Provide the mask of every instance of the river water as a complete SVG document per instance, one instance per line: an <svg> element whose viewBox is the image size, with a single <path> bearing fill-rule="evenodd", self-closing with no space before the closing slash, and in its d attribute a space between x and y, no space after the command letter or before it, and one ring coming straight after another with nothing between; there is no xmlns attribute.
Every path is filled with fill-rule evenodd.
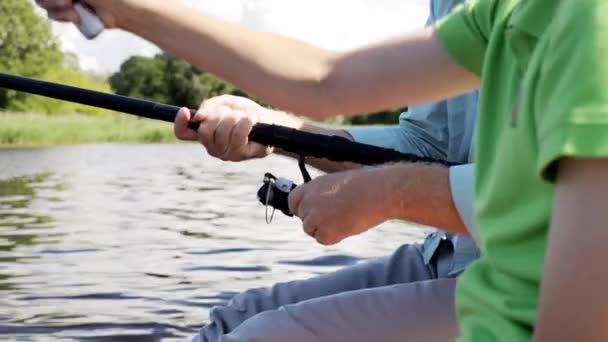
<svg viewBox="0 0 608 342"><path fill-rule="evenodd" d="M224 163L207 156L198 145L102 145L33 149L0 149L0 341L186 341L206 320L210 308L223 303L237 292L253 287L268 286L276 282L306 278L388 253L402 243L421 239L426 230L401 223L389 223L334 247L321 247L301 232L298 220L277 214L272 224L266 225L264 207L256 202L256 192L266 171L300 181L297 165L281 156L240 163Z"/></svg>

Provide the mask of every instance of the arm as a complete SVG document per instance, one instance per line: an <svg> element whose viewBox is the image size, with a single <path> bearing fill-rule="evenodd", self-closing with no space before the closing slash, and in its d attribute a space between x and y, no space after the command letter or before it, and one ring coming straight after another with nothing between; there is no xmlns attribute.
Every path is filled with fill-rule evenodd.
<svg viewBox="0 0 608 342"><path fill-rule="evenodd" d="M390 170L391 176L385 175L376 179L381 179L385 177L394 178L396 186L387 188L397 190L393 195L395 200L383 201L393 205L401 199L405 202L402 207L394 208L393 217L425 225L438 227L444 230L469 235L477 238L476 228L473 221L474 164L455 166L448 169L440 166L434 166L415 164L401 164L402 170ZM371 128L350 128L345 131L328 129L304 125L303 129L322 134L334 134L343 136L358 142L396 149L404 152L427 156L444 157L430 145L426 139L422 139L420 133L406 122L399 127ZM336 163L322 160L310 164L325 171L339 171L361 167L355 164ZM406 190L400 186L412 188Z"/></svg>
<svg viewBox="0 0 608 342"><path fill-rule="evenodd" d="M211 72L233 83L270 104L296 113L316 118L327 118L338 114L351 115L366 113L397 106L426 102L463 93L478 87L478 78L451 59L437 38L433 28L429 28L357 50L341 53L322 49L300 41L269 33L255 32L210 16L203 15L178 2L172 2L170 6L163 0L88 0L102 16L106 22L132 32L150 40L165 50L187 60L201 69ZM62 17L57 9L52 15L57 18L70 19L66 14ZM45 3L58 2L50 0Z"/></svg>
<svg viewBox="0 0 608 342"><path fill-rule="evenodd" d="M464 235L470 235L469 230L461 218L459 209L455 205L455 199L450 181L451 168L437 165L430 165L412 164L410 165L395 165L386 170L386 178L392 181L387 185L389 192L389 217L434 227L453 233ZM458 203L465 209L461 212L465 213L472 209L472 201L464 203Z"/></svg>
<svg viewBox="0 0 608 342"><path fill-rule="evenodd" d="M326 118L339 114L349 115L365 113L409 103L419 103L460 94L477 86L477 79L452 60L435 37L433 29L427 29L359 50L342 53L325 50L300 41L269 33L260 33L207 16L199 14L176 4L168 7L164 6L131 12L125 24L125 28L158 44L161 48L185 59L202 69L216 74L278 107L315 118ZM186 45L182 42L197 42Z"/></svg>
<svg viewBox="0 0 608 342"><path fill-rule="evenodd" d="M377 168L367 168L322 176L296 188L289 196L289 207L294 214L302 219L304 231L322 244L328 245L335 244L348 237L362 233L388 220L397 219L438 227L457 234L468 234L453 203L449 185L449 168L433 165L411 164L396 164Z"/></svg>
<svg viewBox="0 0 608 342"><path fill-rule="evenodd" d="M608 238L607 222L608 184L605 180L608 169L608 159L564 159L559 164L552 219L549 231L547 252L541 290L539 314L535 335L535 342L556 341L582 341L591 342L608 340L608 327L605 320L608 315L608 274L602 266L608 255L605 243Z"/></svg>
<svg viewBox="0 0 608 342"><path fill-rule="evenodd" d="M354 193L345 192L346 201L357 200L361 194L375 194L376 198L362 208L361 213L368 213L371 207L377 218L376 224L395 218L443 228L458 233L466 233L466 229L459 215L460 209L464 219L470 218L473 176L472 167L468 167L463 177L451 178L459 168L450 169L439 166L416 164L402 164L362 170L363 179L353 183ZM322 134L336 134L349 138L350 134L345 131L328 129L306 124L282 112L267 109L248 99L231 96L221 96L205 101L194 118L202 123L197 133L187 128L191 113L185 109L180 112L176 119L175 130L178 137L185 140L199 140L206 148L209 154L224 160L236 161L264 157L273 152L273 149L248 141L248 136L254 124L258 122L274 123ZM311 160L312 165L330 172L359 168L358 164L338 163L323 160ZM383 134L392 130L374 130L372 135L366 133L368 144L372 136L383 135L377 145L385 146L390 137ZM326 181L322 179L312 182L320 187L320 192L328 193L322 184ZM329 177L327 182L339 182L344 173L333 178ZM311 184L305 184L301 188L310 188ZM328 202L324 208L334 208ZM379 203L389 203L377 209ZM463 200L458 196L469 193ZM452 196L450 185L456 190ZM446 211L441 216L436 213ZM347 211L353 212L348 206ZM328 215L339 216L333 213Z"/></svg>

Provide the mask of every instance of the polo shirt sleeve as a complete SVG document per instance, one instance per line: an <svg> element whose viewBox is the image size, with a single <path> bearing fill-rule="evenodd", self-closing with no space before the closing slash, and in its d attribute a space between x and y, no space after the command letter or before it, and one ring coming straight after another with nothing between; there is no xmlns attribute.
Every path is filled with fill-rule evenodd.
<svg viewBox="0 0 608 342"><path fill-rule="evenodd" d="M461 65L474 74L480 77L483 64L485 53L493 27L494 22L500 7L500 0L471 0L455 8L451 14L438 22L435 27L438 38L451 56Z"/></svg>
<svg viewBox="0 0 608 342"><path fill-rule="evenodd" d="M599 0L565 1L555 15L553 25L548 28L548 45L544 56L533 103L535 107L539 150L537 170L542 177L551 182L555 179L557 161L562 157L604 158L608 156L608 26L605 21L608 16L608 2Z"/></svg>

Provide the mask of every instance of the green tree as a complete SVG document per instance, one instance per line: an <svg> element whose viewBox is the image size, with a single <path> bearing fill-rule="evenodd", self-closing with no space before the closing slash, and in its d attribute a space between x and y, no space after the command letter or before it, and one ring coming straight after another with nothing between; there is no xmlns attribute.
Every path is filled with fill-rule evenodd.
<svg viewBox="0 0 608 342"><path fill-rule="evenodd" d="M36 14L32 2L23 0L0 0L0 72L5 72L35 77L40 77L56 66L62 66L63 56L51 32L49 24L46 20ZM26 95L0 89L0 108L10 108L10 103L16 99L22 99Z"/></svg>
<svg viewBox="0 0 608 342"><path fill-rule="evenodd" d="M165 63L161 59L135 56L129 59L122 64L119 71L112 75L109 80L111 86L115 93L126 96L148 99L152 101L164 103L169 102L168 90L165 81Z"/></svg>
<svg viewBox="0 0 608 342"><path fill-rule="evenodd" d="M152 101L196 108L204 99L224 94L244 95L245 94L233 86L209 73L200 71L186 62L180 60L168 54L159 54L152 58L144 57L132 57L123 63L119 71L110 77L110 85L117 94L147 99Z"/></svg>

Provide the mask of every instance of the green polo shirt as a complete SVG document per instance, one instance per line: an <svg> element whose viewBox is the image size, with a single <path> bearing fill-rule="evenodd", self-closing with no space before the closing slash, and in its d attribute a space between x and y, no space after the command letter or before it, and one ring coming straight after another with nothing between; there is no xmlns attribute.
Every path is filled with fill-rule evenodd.
<svg viewBox="0 0 608 342"><path fill-rule="evenodd" d="M469 70L481 77L481 86L476 151L475 217L482 246L482 258L468 269L459 281L456 296L457 313L461 330L460 341L498 341L513 342L530 340L537 317L537 309L546 243L554 193L555 162L565 156L604 158L608 156L608 25L604 23L608 15L608 0L472 0L437 25L438 36L453 58Z"/></svg>

